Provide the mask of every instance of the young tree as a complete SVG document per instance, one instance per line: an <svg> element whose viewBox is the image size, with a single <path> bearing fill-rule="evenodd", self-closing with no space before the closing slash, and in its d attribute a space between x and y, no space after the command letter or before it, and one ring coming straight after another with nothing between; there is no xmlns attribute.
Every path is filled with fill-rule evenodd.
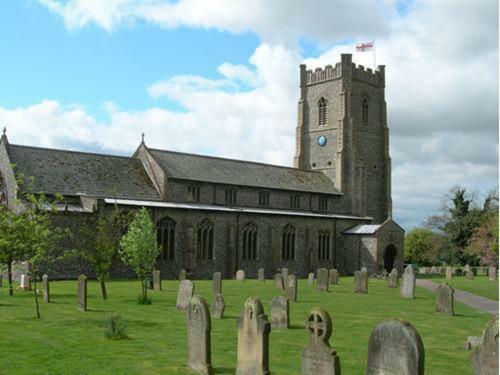
<svg viewBox="0 0 500 375"><path fill-rule="evenodd" d="M156 239L156 230L147 210L143 206L136 214L128 229L127 233L123 236L120 242L120 248L119 253L124 263L130 265L136 274L137 278L141 281L142 291L142 301L148 302L147 291L147 280L154 269L155 262L159 252L159 248Z"/></svg>

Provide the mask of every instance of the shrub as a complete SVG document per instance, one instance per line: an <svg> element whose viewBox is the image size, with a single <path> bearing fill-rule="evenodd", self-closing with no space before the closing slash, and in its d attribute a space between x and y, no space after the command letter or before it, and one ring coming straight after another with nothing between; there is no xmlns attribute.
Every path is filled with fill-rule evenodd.
<svg viewBox="0 0 500 375"><path fill-rule="evenodd" d="M114 340L122 340L128 338L126 331L127 325L125 321L119 313L114 313L108 317L104 323L104 334L106 338Z"/></svg>
<svg viewBox="0 0 500 375"><path fill-rule="evenodd" d="M146 295L142 294L137 297L137 303L140 305L151 305L152 303L152 299Z"/></svg>

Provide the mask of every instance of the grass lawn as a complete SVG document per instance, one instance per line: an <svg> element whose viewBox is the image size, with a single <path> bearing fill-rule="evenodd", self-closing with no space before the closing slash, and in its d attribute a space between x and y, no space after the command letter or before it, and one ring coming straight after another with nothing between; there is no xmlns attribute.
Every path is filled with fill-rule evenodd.
<svg viewBox="0 0 500 375"><path fill-rule="evenodd" d="M487 276L475 276L473 280L468 280L463 276L454 276L452 280L448 280L448 284L457 289L468 292L494 300L499 301L499 281L490 281ZM429 279L438 284L442 283L445 279L444 275L418 275L419 278L423 277Z"/></svg>
<svg viewBox="0 0 500 375"><path fill-rule="evenodd" d="M33 292L16 291L13 297L8 297L6 284L0 289L0 374L190 374L185 364L187 358L184 314L176 311L175 306L178 281L163 281L163 292L151 292L155 304L147 306L138 305L135 300L140 288L137 281L113 281L108 284L109 301L101 301L98 283L91 281L88 286L88 312L76 311L76 281L51 282L51 303L41 305L42 319L34 319ZM413 300L400 299L398 289L387 289L385 281L370 280L369 295L353 294L353 278L347 277L329 293L320 293L305 280L298 281L298 303L291 303L291 328L287 330L272 330L270 337L270 369L273 374L300 374L301 351L309 342L303 324L310 308L319 305L328 310L333 320L333 333L330 343L340 357L342 372L346 374L365 374L367 345L370 332L381 319L398 317L410 321L420 333L425 347L426 374L470 374L469 353L461 349L468 335L480 335L490 316L458 303L455 307L456 317L435 314L435 296L430 292L417 286L417 298ZM237 337L236 320L248 296L260 296L267 314L272 297L280 294L272 280L261 282L252 280L247 282L223 281L223 291L226 304L225 319L212 321L212 362L216 374L235 374ZM113 311L120 312L128 323L129 340L111 341L103 337L102 321ZM211 281L195 281L195 291L211 301Z"/></svg>

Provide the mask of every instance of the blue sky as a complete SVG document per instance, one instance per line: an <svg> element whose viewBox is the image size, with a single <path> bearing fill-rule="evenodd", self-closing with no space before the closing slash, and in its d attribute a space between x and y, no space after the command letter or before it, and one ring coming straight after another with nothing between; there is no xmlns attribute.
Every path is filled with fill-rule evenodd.
<svg viewBox="0 0 500 375"><path fill-rule="evenodd" d="M293 158L299 64L306 63L310 69L339 61L340 53L353 53L356 43L375 40L378 63L386 65L386 94L393 166L394 217L408 230L439 208L443 196L455 185L462 185L481 194L498 183L498 3L494 0L450 2L378 1L339 2L315 1L185 1L171 2L158 0L147 2L132 0L101 1L7 0L0 3L0 125L7 125L9 138L13 143L131 155L145 131L148 146L290 165ZM354 53L354 62L372 66L372 54Z"/></svg>

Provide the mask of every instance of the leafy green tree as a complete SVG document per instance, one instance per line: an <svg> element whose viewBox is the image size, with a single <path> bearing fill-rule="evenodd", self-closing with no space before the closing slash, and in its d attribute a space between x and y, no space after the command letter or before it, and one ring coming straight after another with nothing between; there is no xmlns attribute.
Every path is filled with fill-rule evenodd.
<svg viewBox="0 0 500 375"><path fill-rule="evenodd" d="M143 206L136 214L128 229L127 233L123 236L120 242L120 248L119 253L124 263L130 265L133 269L139 281L141 281L143 301L147 301L147 280L154 269L155 262L159 252L159 248L156 239L156 230L147 210Z"/></svg>
<svg viewBox="0 0 500 375"><path fill-rule="evenodd" d="M408 232L405 237L405 261L408 263L412 263L425 266L428 265L436 264L438 257L437 234L429 229L417 227Z"/></svg>

